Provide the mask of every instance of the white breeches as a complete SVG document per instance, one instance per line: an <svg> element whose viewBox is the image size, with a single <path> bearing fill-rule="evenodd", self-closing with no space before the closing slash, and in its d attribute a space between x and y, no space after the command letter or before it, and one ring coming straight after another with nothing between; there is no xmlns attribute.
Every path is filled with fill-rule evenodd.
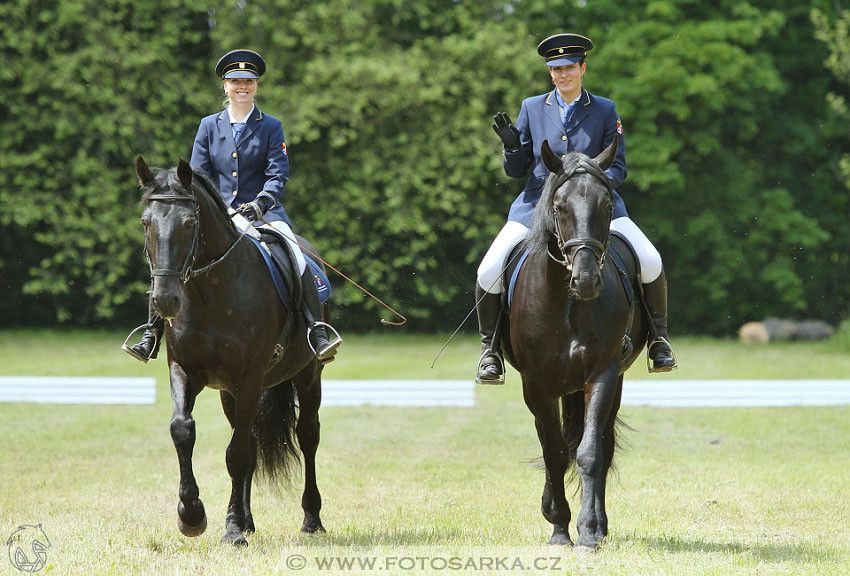
<svg viewBox="0 0 850 576"><path fill-rule="evenodd" d="M506 259L515 246L519 244L529 233L529 228L519 222L508 221L495 238L480 264L477 273L478 282L479 286L489 293L494 294L502 293L503 288L501 278Z"/></svg>
<svg viewBox="0 0 850 576"><path fill-rule="evenodd" d="M503 288L501 278L507 257L516 245L524 239L529 233L529 228L518 222L508 221L496 237L481 262L477 272L477 282L486 291L493 294L501 293ZM649 283L657 279L661 274L663 265L660 254L649 240L632 220L627 217L616 218L611 223L611 229L616 231L625 236L635 251L640 262L642 283Z"/></svg>
<svg viewBox="0 0 850 576"><path fill-rule="evenodd" d="M662 259L660 254L648 238L630 218L626 217L621 217L612 221L610 228L624 236L635 251L640 263L640 273L642 283L647 284L651 283L661 275L663 268Z"/></svg>
<svg viewBox="0 0 850 576"><path fill-rule="evenodd" d="M307 265L303 254L299 245L296 240L295 235L288 224L281 220L279 221L274 221L269 224L265 224L261 227L271 226L280 232L285 238L294 253L298 266L299 276L303 275Z"/></svg>

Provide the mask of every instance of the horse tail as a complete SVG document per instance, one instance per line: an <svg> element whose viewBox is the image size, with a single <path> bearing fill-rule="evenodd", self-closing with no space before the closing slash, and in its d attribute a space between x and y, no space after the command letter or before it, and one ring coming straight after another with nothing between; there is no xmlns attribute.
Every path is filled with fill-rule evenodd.
<svg viewBox="0 0 850 576"><path fill-rule="evenodd" d="M569 474L568 481L570 483L574 482L577 478L576 460L578 448L584 432L584 398L582 393L576 393L567 395L561 397L561 413L562 435L567 447L567 469Z"/></svg>
<svg viewBox="0 0 850 576"><path fill-rule="evenodd" d="M570 483L577 479L576 457L578 448L584 432L584 423L585 409L583 393L575 393L561 397L562 413L562 433L567 447L569 479ZM610 447L606 449L606 465L609 471L616 473L616 469L614 465L614 454L624 447L621 431L634 431L632 427L622 420L620 416L616 413L612 415L614 420L606 430L605 436L611 434L610 438L603 439L603 443L608 442ZM622 381L619 385L618 396L622 391ZM619 397L616 402L619 406Z"/></svg>
<svg viewBox="0 0 850 576"><path fill-rule="evenodd" d="M296 390L292 381L286 381L278 385L264 390L262 394L253 433L257 443L257 461L259 474L273 484L280 482L286 483L290 480L293 469L300 466L300 453L295 432L297 422L296 399Z"/></svg>

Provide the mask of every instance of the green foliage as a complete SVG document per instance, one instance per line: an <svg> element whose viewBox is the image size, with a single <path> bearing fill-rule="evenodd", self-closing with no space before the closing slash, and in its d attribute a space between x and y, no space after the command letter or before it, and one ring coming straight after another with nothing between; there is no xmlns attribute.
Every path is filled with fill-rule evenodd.
<svg viewBox="0 0 850 576"><path fill-rule="evenodd" d="M0 305L2 323L139 323L144 316L147 268L142 251L133 158L140 153L153 165L169 166L188 156L199 118L221 107L222 93L211 67L223 51L248 46L263 53L270 67L257 95L260 107L283 120L292 167L284 199L296 231L312 239L328 261L411 318L413 330L454 328L471 308L475 269L523 182L503 175L499 142L489 127L492 114L503 109L515 117L522 99L552 87L534 48L541 38L566 29L586 33L597 44L588 61L587 89L615 100L627 134L629 178L620 190L632 216L662 251L671 283L671 327L696 333L731 333L745 320L805 314L832 320L848 311L847 194L837 176L850 177L850 162L833 151L846 148L846 16L825 0L735 1L657 0L648 2L601 0L555 4L541 0L465 2L439 0L221 1L198 5L174 0L22 1L0 5L0 42L7 65L0 71L0 94L6 104L0 159L0 275L7 296ZM338 321L345 328L372 329L386 311L332 273Z"/></svg>

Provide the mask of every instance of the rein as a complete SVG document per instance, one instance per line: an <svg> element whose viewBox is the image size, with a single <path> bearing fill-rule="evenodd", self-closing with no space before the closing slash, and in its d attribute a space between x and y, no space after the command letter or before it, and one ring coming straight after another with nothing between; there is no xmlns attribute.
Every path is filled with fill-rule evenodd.
<svg viewBox="0 0 850 576"><path fill-rule="evenodd" d="M572 263L579 250L586 249L593 253L600 270L603 270L606 257L610 243L610 222L613 211L613 204L609 213L609 231L603 242L591 237L579 237L565 240L561 227L558 206L553 202L552 211L554 224L553 229L561 258L557 258L547 247L547 253L552 260L566 268L567 272L572 272ZM567 175L567 181L574 173L588 173L602 181L610 192L610 184L607 180L602 178L594 172L579 167Z"/></svg>
<svg viewBox="0 0 850 576"><path fill-rule="evenodd" d="M247 232L247 230L243 231L240 235L222 256L212 260L209 264L201 268L193 268L196 260L200 237L200 209L198 201L194 195L160 194L153 194L146 200L151 201L186 201L193 202L196 222L191 246L180 270L176 270L164 268L153 268L146 242L145 251L152 277L177 277L185 285L190 279L209 272L215 266L227 258Z"/></svg>

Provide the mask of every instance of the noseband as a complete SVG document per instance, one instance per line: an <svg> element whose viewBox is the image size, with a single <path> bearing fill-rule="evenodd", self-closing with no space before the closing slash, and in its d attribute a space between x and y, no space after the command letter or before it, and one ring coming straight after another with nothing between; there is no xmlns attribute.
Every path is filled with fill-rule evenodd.
<svg viewBox="0 0 850 576"><path fill-rule="evenodd" d="M147 197L147 201L185 201L194 203L195 223L192 244L180 270L161 268L153 268L147 245L147 236L146 234L145 252L151 272L151 277L176 277L185 285L190 279L205 273L225 259L233 250L250 228L246 228L222 256L213 260L206 266L197 269L193 268L197 257L199 242L201 234L200 225L200 207L197 199L194 195L164 194L153 194Z"/></svg>
<svg viewBox="0 0 850 576"><path fill-rule="evenodd" d="M584 249L591 250L601 272L604 267L605 260L610 242L610 231L605 236L604 241L600 241L594 238L586 237L578 237L565 240L561 227L558 206L553 202L552 210L554 223L554 235L561 255L560 259L547 250L547 254L556 262L565 267L568 272L572 273L573 261L578 251ZM576 173L589 173L605 184L607 190L611 193L611 186L609 181L602 175L596 173L596 171L579 166L567 176L567 180ZM610 229L610 223L613 213L613 202L609 212L609 221L606 230Z"/></svg>

